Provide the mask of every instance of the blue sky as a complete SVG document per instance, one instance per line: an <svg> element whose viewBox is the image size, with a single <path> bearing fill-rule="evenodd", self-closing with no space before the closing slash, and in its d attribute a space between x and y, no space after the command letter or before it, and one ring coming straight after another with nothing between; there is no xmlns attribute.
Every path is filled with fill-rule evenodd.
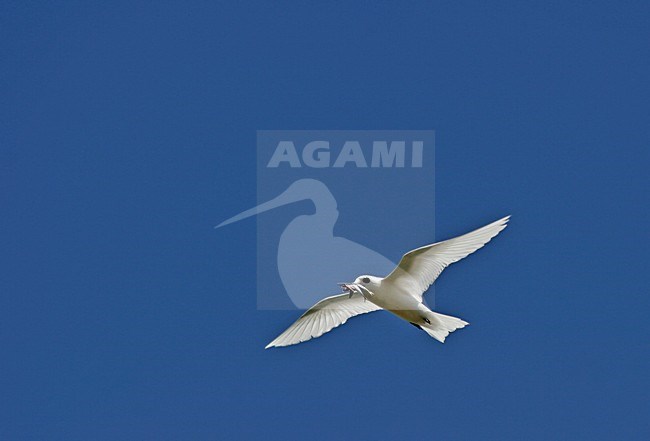
<svg viewBox="0 0 650 441"><path fill-rule="evenodd" d="M648 6L641 2L447 3L333 2L318 5L293 2L112 2L104 4L5 1L0 8L0 207L0 350L0 438L9 440L250 439L273 437L284 439L648 439L649 373L648 208ZM436 304L440 311L464 318L472 324L440 344L388 314L374 313L354 320L322 338L284 350L262 350L263 346L296 317L295 311L261 311L256 308L255 221L239 222L224 234L212 226L255 204L255 142L257 129L432 129L436 131L436 239L453 236L509 213L511 226L480 252L446 270L437 283ZM390 232L375 232L378 245Z"/></svg>

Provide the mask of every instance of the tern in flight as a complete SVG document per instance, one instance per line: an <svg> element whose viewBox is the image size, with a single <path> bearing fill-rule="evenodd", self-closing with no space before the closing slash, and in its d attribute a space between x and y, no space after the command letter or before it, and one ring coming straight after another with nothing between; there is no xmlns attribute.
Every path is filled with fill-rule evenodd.
<svg viewBox="0 0 650 441"><path fill-rule="evenodd" d="M385 277L361 275L354 282L340 284L344 292L321 300L304 313L299 319L269 344L265 348L293 345L318 337L344 323L353 316L384 309L422 330L435 339L443 343L450 332L468 325L468 323L460 319L431 311L423 302L423 295L447 266L462 259L482 247L506 227L510 215L466 234L444 241L428 245L412 250L404 255L395 269Z"/></svg>

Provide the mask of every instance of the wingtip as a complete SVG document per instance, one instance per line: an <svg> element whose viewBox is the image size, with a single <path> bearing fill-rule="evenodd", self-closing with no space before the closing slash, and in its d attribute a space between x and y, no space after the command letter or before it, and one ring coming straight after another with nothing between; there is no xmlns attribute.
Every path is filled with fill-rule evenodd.
<svg viewBox="0 0 650 441"><path fill-rule="evenodd" d="M496 221L495 223L500 224L506 226L507 226L509 221L511 217L511 215L508 215Z"/></svg>

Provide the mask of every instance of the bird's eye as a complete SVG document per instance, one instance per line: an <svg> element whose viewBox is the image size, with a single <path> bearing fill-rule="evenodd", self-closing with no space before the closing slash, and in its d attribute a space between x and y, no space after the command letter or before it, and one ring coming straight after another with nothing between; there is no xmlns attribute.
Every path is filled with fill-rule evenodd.
<svg viewBox="0 0 650 441"><path fill-rule="evenodd" d="M367 277L366 277L362 279L362 282L366 284L369 283L370 283L370 279Z"/></svg>

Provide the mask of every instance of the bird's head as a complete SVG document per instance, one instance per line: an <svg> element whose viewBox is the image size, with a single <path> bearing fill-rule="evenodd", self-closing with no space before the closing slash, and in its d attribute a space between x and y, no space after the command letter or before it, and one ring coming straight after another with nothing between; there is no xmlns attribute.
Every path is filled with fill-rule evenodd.
<svg viewBox="0 0 650 441"><path fill-rule="evenodd" d="M366 275L361 275L355 279L354 284L357 284L363 286L367 289L371 291L380 285L381 279L382 278L374 276Z"/></svg>
<svg viewBox="0 0 650 441"><path fill-rule="evenodd" d="M374 290L379 287L382 279L378 277L374 276L367 275L363 275L356 278L354 282L350 283L341 283L339 284L344 291L349 293L350 297L354 294L360 294L366 299L370 296L374 296Z"/></svg>

